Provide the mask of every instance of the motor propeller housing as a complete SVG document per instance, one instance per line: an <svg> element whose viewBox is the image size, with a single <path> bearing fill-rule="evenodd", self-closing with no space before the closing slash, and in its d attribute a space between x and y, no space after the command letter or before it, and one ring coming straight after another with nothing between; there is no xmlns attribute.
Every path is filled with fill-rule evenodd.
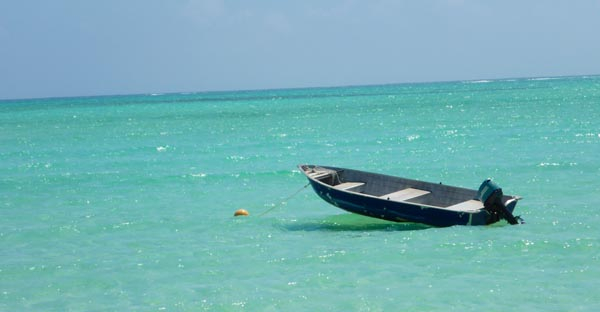
<svg viewBox="0 0 600 312"><path fill-rule="evenodd" d="M519 223L516 217L515 218L502 201L503 194L501 186L500 187L490 179L486 179L481 185L477 193L477 197L480 201L484 203L484 207L490 214L487 220L487 224L495 223L501 219L504 219L510 223L514 225Z"/></svg>

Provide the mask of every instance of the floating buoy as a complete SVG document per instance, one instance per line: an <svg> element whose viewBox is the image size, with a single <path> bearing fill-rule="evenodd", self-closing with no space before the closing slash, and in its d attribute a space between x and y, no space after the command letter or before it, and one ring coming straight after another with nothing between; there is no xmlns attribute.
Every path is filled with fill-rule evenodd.
<svg viewBox="0 0 600 312"><path fill-rule="evenodd" d="M234 215L235 217L240 216L248 216L249 214L247 210L243 209L239 209L235 211Z"/></svg>

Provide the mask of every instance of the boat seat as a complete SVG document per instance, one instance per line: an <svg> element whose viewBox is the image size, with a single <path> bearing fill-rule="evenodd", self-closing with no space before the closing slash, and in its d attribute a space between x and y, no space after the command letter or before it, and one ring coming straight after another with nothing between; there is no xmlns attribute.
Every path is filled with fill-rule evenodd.
<svg viewBox="0 0 600 312"><path fill-rule="evenodd" d="M444 209L456 211L473 211L478 210L484 208L484 204L481 201L477 200L469 200L447 207L444 208Z"/></svg>
<svg viewBox="0 0 600 312"><path fill-rule="evenodd" d="M314 172L308 173L309 176L314 179L319 179L324 177L327 176L331 175L331 172L315 171L317 172Z"/></svg>
<svg viewBox="0 0 600 312"><path fill-rule="evenodd" d="M336 185L334 185L333 188L341 190L352 191L352 189L358 188L359 187L365 184L366 183L358 182L346 182Z"/></svg>
<svg viewBox="0 0 600 312"><path fill-rule="evenodd" d="M399 191L398 191L380 196L380 198L397 201L404 201L417 197L431 193L428 191L412 188L407 188Z"/></svg>

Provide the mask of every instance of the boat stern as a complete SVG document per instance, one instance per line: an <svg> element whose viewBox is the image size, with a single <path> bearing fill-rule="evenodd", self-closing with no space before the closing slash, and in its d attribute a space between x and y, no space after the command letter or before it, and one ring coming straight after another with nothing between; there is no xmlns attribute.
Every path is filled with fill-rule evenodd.
<svg viewBox="0 0 600 312"><path fill-rule="evenodd" d="M477 193L477 198L484 203L485 210L489 213L487 224L491 224L503 219L514 225L519 223L516 217L512 214L518 201L519 197L509 196L505 196L502 191L502 188L488 178L481 184Z"/></svg>

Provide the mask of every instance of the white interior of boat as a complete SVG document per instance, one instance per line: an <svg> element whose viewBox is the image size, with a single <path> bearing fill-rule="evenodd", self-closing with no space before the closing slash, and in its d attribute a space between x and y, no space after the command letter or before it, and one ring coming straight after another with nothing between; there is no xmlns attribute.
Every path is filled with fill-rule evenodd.
<svg viewBox="0 0 600 312"><path fill-rule="evenodd" d="M482 202L478 200L472 199L473 200L468 200L451 206L445 207L443 208L445 209L459 211L473 211L485 208Z"/></svg>
<svg viewBox="0 0 600 312"><path fill-rule="evenodd" d="M346 182L344 183L338 184L333 186L334 188L342 190L350 191L364 185L366 183L358 182Z"/></svg>
<svg viewBox="0 0 600 312"><path fill-rule="evenodd" d="M378 197L383 198L385 198L389 200L401 201L405 201L409 199L424 195L431 193L428 191L412 188L407 188L398 191L380 196Z"/></svg>

